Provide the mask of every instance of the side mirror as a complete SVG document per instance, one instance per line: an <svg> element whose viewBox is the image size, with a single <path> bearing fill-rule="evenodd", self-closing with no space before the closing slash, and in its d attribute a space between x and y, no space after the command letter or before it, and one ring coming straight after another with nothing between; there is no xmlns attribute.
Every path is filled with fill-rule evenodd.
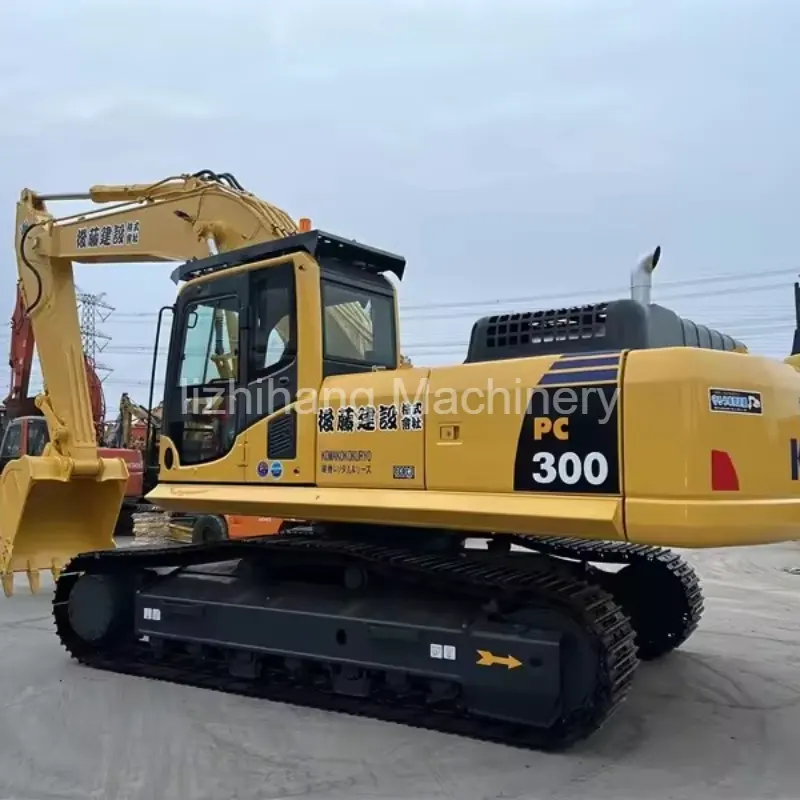
<svg viewBox="0 0 800 800"><path fill-rule="evenodd" d="M187 329L191 329L195 328L198 322L198 314L194 311L190 311L187 320Z"/></svg>

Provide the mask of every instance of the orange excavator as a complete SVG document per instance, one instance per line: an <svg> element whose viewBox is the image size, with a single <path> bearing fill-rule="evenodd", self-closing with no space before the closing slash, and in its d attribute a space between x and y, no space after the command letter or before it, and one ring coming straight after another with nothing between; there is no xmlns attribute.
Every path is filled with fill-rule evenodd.
<svg viewBox="0 0 800 800"><path fill-rule="evenodd" d="M47 423L35 400L29 393L35 343L33 329L18 285L15 306L11 321L9 365L11 370L10 391L4 402L4 415L0 445L0 472L11 461L23 455L41 456L49 442ZM115 532L115 536L132 534L132 515L143 501L144 489L144 458L136 449L100 447L110 457L122 458L126 463L129 474L124 502ZM92 416L98 444L102 444L104 430L105 402L103 388L93 360L87 353L84 358Z"/></svg>

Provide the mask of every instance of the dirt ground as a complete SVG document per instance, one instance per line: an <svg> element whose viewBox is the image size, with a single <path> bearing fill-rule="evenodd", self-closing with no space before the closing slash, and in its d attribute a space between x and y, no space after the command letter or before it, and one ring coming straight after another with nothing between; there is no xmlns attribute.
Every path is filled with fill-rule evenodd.
<svg viewBox="0 0 800 800"><path fill-rule="evenodd" d="M683 648L658 664L644 664L627 705L594 738L565 754L544 755L396 726L96 672L74 665L60 647L50 624L50 583L39 596L30 596L21 580L15 598L0 600L0 624L3 646L0 661L0 800L71 800L79 798L214 800L287 797L476 800L484 798L590 798L594 800L732 798L800 798L800 576L788 571L800 565L800 544L687 554L704 579L708 609L699 630Z"/></svg>

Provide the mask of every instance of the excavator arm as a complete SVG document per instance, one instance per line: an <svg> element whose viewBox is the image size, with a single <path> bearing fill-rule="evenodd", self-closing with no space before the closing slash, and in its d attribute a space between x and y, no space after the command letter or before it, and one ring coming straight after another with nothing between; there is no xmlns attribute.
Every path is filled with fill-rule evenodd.
<svg viewBox="0 0 800 800"><path fill-rule="evenodd" d="M91 412L94 426L95 440L98 444L102 443L104 435L105 415L106 410L104 394L102 382L97 372L95 363L92 357L84 352L84 362L90 401Z"/></svg>
<svg viewBox="0 0 800 800"><path fill-rule="evenodd" d="M51 441L41 457L25 456L9 465L0 477L0 572L5 587L15 572L27 571L29 578L40 569L51 569L55 576L66 561L79 552L113 547L112 531L121 506L128 475L124 460L99 457L81 342L72 264L182 262L224 251L292 235L307 227L304 220L298 225L288 214L243 189L233 176L206 171L169 178L156 183L119 186L94 186L86 193L45 195L24 189L17 204L16 249L22 297L37 345L46 392L35 401L47 421ZM333 326L359 350L367 325L364 311L355 303L331 315ZM105 207L58 219L49 212L47 202L86 200ZM229 353L217 352L221 373L235 368L235 340ZM57 525L52 524L55 507L59 515Z"/></svg>
<svg viewBox="0 0 800 800"><path fill-rule="evenodd" d="M123 393L121 397L120 406L121 412L126 414L131 418L135 418L140 421L154 424L160 422L160 412L156 410L150 411L133 401L127 393Z"/></svg>
<svg viewBox="0 0 800 800"><path fill-rule="evenodd" d="M26 309L20 282L18 283L14 310L12 315L9 360L11 373L9 394L4 401L8 420L21 416L32 416L38 413L34 398L29 393L35 343L33 328ZM88 384L92 414L96 432L96 438L99 442L105 415L105 404L102 385L92 359L88 354L83 354Z"/></svg>
<svg viewBox="0 0 800 800"><path fill-rule="evenodd" d="M148 429L160 425L160 414L156 411L149 411L133 401L127 393L123 393L120 398L119 413L119 419L115 429L114 445L118 447L131 448L131 430L134 419L144 422Z"/></svg>

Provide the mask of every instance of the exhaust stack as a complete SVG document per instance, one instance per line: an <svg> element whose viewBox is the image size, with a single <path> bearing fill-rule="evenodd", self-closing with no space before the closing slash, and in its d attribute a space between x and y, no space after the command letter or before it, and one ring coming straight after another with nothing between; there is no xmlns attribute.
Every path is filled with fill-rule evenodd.
<svg viewBox="0 0 800 800"><path fill-rule="evenodd" d="M657 245L653 253L643 258L631 274L631 299L647 308L651 302L652 274L656 267L660 259L661 251L661 247Z"/></svg>
<svg viewBox="0 0 800 800"><path fill-rule="evenodd" d="M791 356L795 356L800 355L800 283L794 283L794 298L796 321L796 325L792 347Z"/></svg>

